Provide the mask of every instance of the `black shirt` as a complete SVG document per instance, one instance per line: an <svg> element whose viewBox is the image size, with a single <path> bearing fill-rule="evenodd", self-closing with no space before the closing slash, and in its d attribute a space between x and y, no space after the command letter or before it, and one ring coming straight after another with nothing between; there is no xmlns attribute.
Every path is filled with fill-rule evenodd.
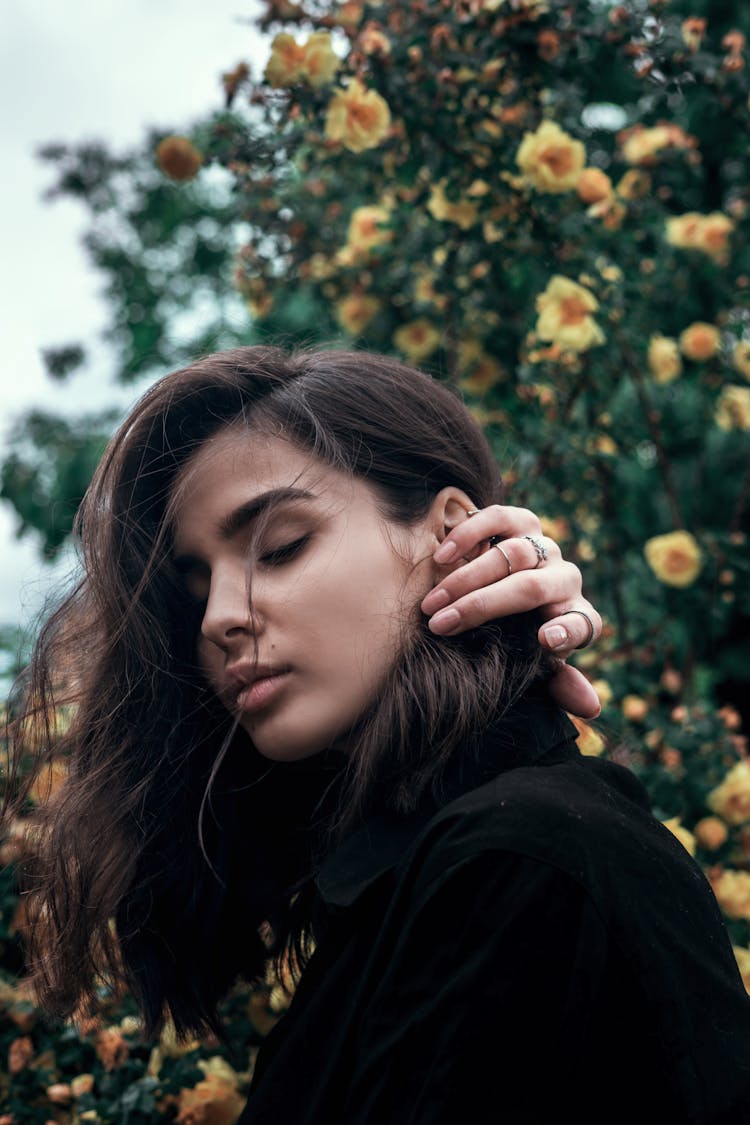
<svg viewBox="0 0 750 1125"><path fill-rule="evenodd" d="M289 1009L261 1048L242 1125L485 1125L496 1122L691 1123L750 1122L750 1006L718 907L701 870L671 833L651 815L642 784L623 766L579 755L568 719L552 705L537 702L491 730L457 759L441 805L401 819L385 813L371 817L326 860L318 874L319 908L327 924Z"/></svg>

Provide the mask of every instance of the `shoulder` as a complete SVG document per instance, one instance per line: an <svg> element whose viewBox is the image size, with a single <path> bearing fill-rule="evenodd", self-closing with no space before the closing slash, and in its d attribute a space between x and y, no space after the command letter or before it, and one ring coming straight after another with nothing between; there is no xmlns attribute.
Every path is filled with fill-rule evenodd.
<svg viewBox="0 0 750 1125"><path fill-rule="evenodd" d="M447 804L429 821L400 864L402 872L411 871L412 884L437 885L446 871L462 867L481 857L505 855L496 868L500 879L509 855L541 865L553 876L578 883L607 914L613 900L646 894L646 887L663 885L671 895L680 884L690 896L696 887L707 889L703 875L677 839L651 815L643 788L631 772L616 764L577 758L554 766L514 768Z"/></svg>

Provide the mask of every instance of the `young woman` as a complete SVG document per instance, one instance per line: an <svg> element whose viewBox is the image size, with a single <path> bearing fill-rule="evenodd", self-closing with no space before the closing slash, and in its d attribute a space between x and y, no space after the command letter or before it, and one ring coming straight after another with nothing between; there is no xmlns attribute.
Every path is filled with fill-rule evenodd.
<svg viewBox="0 0 750 1125"><path fill-rule="evenodd" d="M75 717L65 737L71 776L48 808L32 888L33 956L40 997L63 1016L90 1007L102 974L126 979L152 1031L168 1015L181 1033L217 1026L216 1003L236 978L261 973L269 957L292 958L302 976L289 1010L261 1049L243 1122L441 1125L455 1120L547 1122L562 1113L583 1122L650 1120L701 1122L750 1120L750 1008L717 907L703 876L671 834L651 817L641 785L619 766L579 756L572 727L550 692L589 714L596 706L572 674L554 687L558 662L538 645L538 602L569 647L592 640L600 621L533 515L504 508L499 472L478 427L450 391L397 361L367 354L247 348L211 356L161 381L144 396L107 451L79 515L85 577L42 634L26 693L26 741L58 700L75 701Z"/></svg>

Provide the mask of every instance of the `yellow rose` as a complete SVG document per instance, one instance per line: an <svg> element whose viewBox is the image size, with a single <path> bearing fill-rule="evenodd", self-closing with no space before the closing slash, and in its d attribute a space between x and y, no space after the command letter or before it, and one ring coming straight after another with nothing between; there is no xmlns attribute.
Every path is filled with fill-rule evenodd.
<svg viewBox="0 0 750 1125"><path fill-rule="evenodd" d="M618 183L616 189L618 195L627 200L643 198L649 194L652 186L652 180L650 175L640 169L634 168L627 171Z"/></svg>
<svg viewBox="0 0 750 1125"><path fill-rule="evenodd" d="M272 43L272 52L264 72L266 80L275 88L290 86L297 82L305 81L315 88L331 83L341 62L332 49L330 35L326 32L313 32L308 38L305 44L299 44L291 34L283 32L276 35Z"/></svg>
<svg viewBox="0 0 750 1125"><path fill-rule="evenodd" d="M431 187L430 197L427 203L427 208L432 216L439 221L450 221L455 223L464 230L468 229L476 222L478 214L478 208L476 203L465 198L454 201L447 199L444 188L445 181L441 181Z"/></svg>
<svg viewBox="0 0 750 1125"><path fill-rule="evenodd" d="M702 817L695 826L694 833L699 844L707 850L714 851L721 847L728 838L728 830L726 824L716 816Z"/></svg>
<svg viewBox="0 0 750 1125"><path fill-rule="evenodd" d="M574 715L568 714L570 718L577 730L576 740L579 751L586 756L600 756L605 748L605 742L601 735L588 723L584 720Z"/></svg>
<svg viewBox="0 0 750 1125"><path fill-rule="evenodd" d="M694 361L704 361L710 359L717 353L720 343L720 333L715 326L705 322L698 321L691 324L682 332L679 338L679 346L683 355Z"/></svg>
<svg viewBox="0 0 750 1125"><path fill-rule="evenodd" d="M681 824L679 817L673 817L663 822L664 826L667 827L689 853L693 857L696 851L696 843L695 838L692 833Z"/></svg>
<svg viewBox="0 0 750 1125"><path fill-rule="evenodd" d="M360 294L350 294L337 302L335 306L335 317L340 326L350 335L357 336L361 334L381 308L381 302L371 296Z"/></svg>
<svg viewBox="0 0 750 1125"><path fill-rule="evenodd" d="M599 309L598 302L591 291L571 280L560 275L554 275L544 292L537 297L536 308L539 315L536 326L537 335L543 340L552 342L563 349L578 352L584 351L605 341L605 336L591 314Z"/></svg>
<svg viewBox="0 0 750 1125"><path fill-rule="evenodd" d="M360 206L353 211L349 225L347 239L347 246L356 253L366 253L392 240L393 232L385 227L391 217L387 208L379 205Z"/></svg>
<svg viewBox="0 0 750 1125"><path fill-rule="evenodd" d="M585 149L583 143L574 139L555 123L547 120L542 122L536 132L526 132L516 155L516 162L538 191L548 193L559 193L574 190L585 164Z"/></svg>
<svg viewBox="0 0 750 1125"><path fill-rule="evenodd" d="M721 212L713 212L707 215L696 212L689 212L666 221L666 241L679 248L698 250L707 254L720 264L727 262L729 247L729 236L734 229L734 220Z"/></svg>
<svg viewBox="0 0 750 1125"><path fill-rule="evenodd" d="M750 948L746 948L733 946L733 950L746 991L750 992Z"/></svg>
<svg viewBox="0 0 750 1125"><path fill-rule="evenodd" d="M628 163L635 165L654 164L659 153L667 147L688 148L694 143L691 137L678 126L670 123L661 123L648 129L640 124L626 132L622 147L623 156Z"/></svg>
<svg viewBox="0 0 750 1125"><path fill-rule="evenodd" d="M680 588L687 587L695 581L702 567L702 557L700 549L694 537L687 531L679 530L648 539L644 547L646 560L658 579L665 584Z"/></svg>
<svg viewBox="0 0 750 1125"><path fill-rule="evenodd" d="M433 323L423 316L413 321L400 327L394 334L393 339L396 346L412 363L418 364L434 352L441 342L441 333Z"/></svg>
<svg viewBox="0 0 750 1125"><path fill-rule="evenodd" d="M666 384L679 377L682 371L682 363L677 342L672 338L656 334L651 336L649 343L647 357L650 372L657 383Z"/></svg>
<svg viewBox="0 0 750 1125"><path fill-rule="evenodd" d="M340 142L352 152L359 153L379 145L389 132L391 120L390 110L387 103L377 91L366 89L359 79L353 78L345 89L339 90L332 97L328 107L325 125L325 134L328 140Z"/></svg>
<svg viewBox="0 0 750 1125"><path fill-rule="evenodd" d="M745 431L750 430L750 388L736 385L731 385L723 388L717 402L715 417L716 424L724 431L737 430Z"/></svg>
<svg viewBox="0 0 750 1125"><path fill-rule="evenodd" d="M594 167L586 167L580 174L576 185L576 189L580 199L587 204L593 204L607 198L613 194L613 187L610 177L601 169Z"/></svg>
<svg viewBox="0 0 750 1125"><path fill-rule="evenodd" d="M750 819L750 762L741 759L728 773L721 784L709 793L706 800L708 807L730 825L736 826Z"/></svg>
<svg viewBox="0 0 750 1125"><path fill-rule="evenodd" d="M730 918L742 918L750 920L750 872L726 869L711 880L712 887L717 900L723 912Z"/></svg>
<svg viewBox="0 0 750 1125"><path fill-rule="evenodd" d="M631 721L642 722L648 713L649 709L648 701L639 696L631 694L623 698L621 706L622 712L625 718Z"/></svg>
<svg viewBox="0 0 750 1125"><path fill-rule="evenodd" d="M173 180L182 182L194 179L201 167L204 157L188 138L174 135L164 138L158 145L156 151L156 162L163 173Z"/></svg>
<svg viewBox="0 0 750 1125"><path fill-rule="evenodd" d="M732 358L733 366L745 379L750 380L750 340L738 340L733 349Z"/></svg>

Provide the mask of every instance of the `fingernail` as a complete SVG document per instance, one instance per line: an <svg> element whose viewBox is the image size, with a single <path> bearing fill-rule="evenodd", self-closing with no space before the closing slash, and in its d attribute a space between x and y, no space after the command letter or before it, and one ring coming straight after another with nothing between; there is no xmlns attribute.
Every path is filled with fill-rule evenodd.
<svg viewBox="0 0 750 1125"><path fill-rule="evenodd" d="M428 623L430 630L441 635L445 634L451 631L459 625L461 620L459 612L453 608L448 608L441 611L431 617Z"/></svg>
<svg viewBox="0 0 750 1125"><path fill-rule="evenodd" d="M439 563L447 562L454 558L458 549L456 544L451 541L446 541L441 544L434 553L433 559Z"/></svg>
<svg viewBox="0 0 750 1125"><path fill-rule="evenodd" d="M423 612L427 614L434 613L450 602L450 596L447 590L443 589L437 589L429 592L423 600L422 605Z"/></svg>
<svg viewBox="0 0 750 1125"><path fill-rule="evenodd" d="M568 633L564 627L558 625L551 626L543 630L543 635L548 646L552 649L556 649L562 647L569 642Z"/></svg>

